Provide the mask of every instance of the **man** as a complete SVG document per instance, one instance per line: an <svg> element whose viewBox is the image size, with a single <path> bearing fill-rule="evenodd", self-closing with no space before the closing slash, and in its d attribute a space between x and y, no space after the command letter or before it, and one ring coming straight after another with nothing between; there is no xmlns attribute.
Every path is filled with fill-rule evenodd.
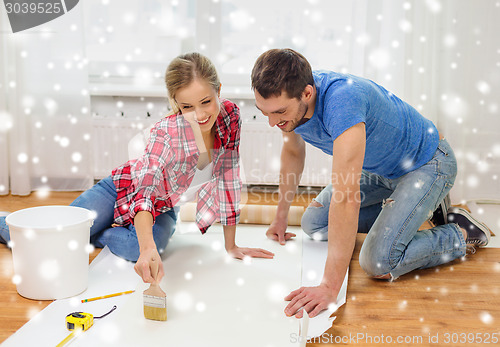
<svg viewBox="0 0 500 347"><path fill-rule="evenodd" d="M286 232L288 211L299 182L304 165L305 141L333 156L332 181L312 202L302 218L302 229L316 240L328 240L328 252L323 278L319 286L301 288L290 293L284 300L291 301L285 309L286 315L300 318L304 309L312 318L335 301L351 259L357 231L368 232L360 253L360 264L367 274L375 278L392 280L413 270L439 265L463 256L471 245L486 246L490 237L490 230L462 209L444 211L441 222L431 229L418 231L419 227L430 218L453 186L457 169L456 160L452 149L433 124L405 102L372 81L355 76L327 71L312 71L308 61L300 54L290 49L272 49L262 54L255 63L252 73L252 84L258 109L268 118L270 126L278 126L283 132L284 141L281 154L280 191L277 214L266 235L282 244L296 235Z"/></svg>

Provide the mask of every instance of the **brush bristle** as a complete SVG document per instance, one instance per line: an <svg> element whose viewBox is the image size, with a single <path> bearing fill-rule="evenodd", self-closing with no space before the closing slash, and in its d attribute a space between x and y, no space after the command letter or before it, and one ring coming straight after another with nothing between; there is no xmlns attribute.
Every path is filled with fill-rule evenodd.
<svg viewBox="0 0 500 347"><path fill-rule="evenodd" d="M150 320L165 321L167 320L167 311L165 306L164 308L154 307L144 305L144 314L145 318Z"/></svg>
<svg viewBox="0 0 500 347"><path fill-rule="evenodd" d="M152 283L148 289L144 291L143 295L144 307L144 315L146 319L162 321L167 321L166 302L166 294L161 290L160 286L156 283Z"/></svg>
<svg viewBox="0 0 500 347"><path fill-rule="evenodd" d="M166 302L166 296L159 286L153 284L149 289L145 291L143 295L144 309L144 315L146 319L163 321L167 321Z"/></svg>

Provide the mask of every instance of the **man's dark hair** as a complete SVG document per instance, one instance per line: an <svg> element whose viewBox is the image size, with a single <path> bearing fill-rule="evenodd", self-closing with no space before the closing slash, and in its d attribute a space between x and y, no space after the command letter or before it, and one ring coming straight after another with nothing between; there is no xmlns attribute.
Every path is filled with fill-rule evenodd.
<svg viewBox="0 0 500 347"><path fill-rule="evenodd" d="M297 52L291 49L271 49L259 56L253 68L251 76L252 82L252 89L257 91L263 98L267 98L271 96L280 96L284 90L288 97L300 99L305 88L308 84L314 86L314 81L310 64L304 56Z"/></svg>

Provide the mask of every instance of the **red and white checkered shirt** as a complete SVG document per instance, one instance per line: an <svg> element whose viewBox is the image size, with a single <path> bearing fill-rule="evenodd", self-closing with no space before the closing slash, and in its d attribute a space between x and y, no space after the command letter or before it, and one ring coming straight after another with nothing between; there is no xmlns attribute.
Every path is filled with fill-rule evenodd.
<svg viewBox="0 0 500 347"><path fill-rule="evenodd" d="M133 223L133 219L139 211L150 211L154 217L173 208L190 185L195 173L198 160L200 154L197 146L192 128L182 115L178 113L164 118L155 124L151 132L148 144L143 155L139 159L131 160L114 170L111 175L118 194L115 204L114 218L115 224L126 225ZM241 185L239 166L239 150L241 123L238 106L227 100L221 99L221 109L216 121L216 131L212 159L214 164L212 178L199 189L198 194L196 224L203 234L217 219L224 225L235 225L239 222Z"/></svg>

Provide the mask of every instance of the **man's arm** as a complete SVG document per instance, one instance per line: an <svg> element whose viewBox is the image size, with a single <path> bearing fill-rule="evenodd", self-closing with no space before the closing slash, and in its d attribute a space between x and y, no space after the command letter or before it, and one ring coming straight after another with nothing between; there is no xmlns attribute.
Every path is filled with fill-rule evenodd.
<svg viewBox="0 0 500 347"><path fill-rule="evenodd" d="M284 245L286 240L288 240L296 235L292 233L286 233L288 218L288 213L292 200L295 195L304 168L305 156L305 143L299 135L293 132L283 133L283 144L281 154L280 179L279 186L279 197L277 211L276 215L266 234L268 238L275 240Z"/></svg>
<svg viewBox="0 0 500 347"><path fill-rule="evenodd" d="M332 183L332 198L329 212L328 235L328 252L323 279L319 287L303 287L289 294L285 299L291 301L284 311L288 315L294 315L298 318L302 317L302 307L308 312L310 317L314 317L320 312L328 307L328 305L335 302L351 259L354 247L357 230L360 204L360 181L366 141L365 124L361 122L347 130L336 139L333 146Z"/></svg>
<svg viewBox="0 0 500 347"><path fill-rule="evenodd" d="M335 293L339 292L351 259L355 244L361 199L360 192L360 180L365 151L366 136L364 123L359 123L346 131L334 143L334 157L332 167L332 189L333 193L329 211L328 240L328 252L323 280Z"/></svg>

